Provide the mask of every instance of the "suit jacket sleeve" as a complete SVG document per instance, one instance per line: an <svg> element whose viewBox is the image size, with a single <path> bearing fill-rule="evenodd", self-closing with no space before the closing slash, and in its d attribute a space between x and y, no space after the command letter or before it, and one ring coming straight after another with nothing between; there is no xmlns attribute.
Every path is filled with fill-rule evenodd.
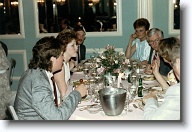
<svg viewBox="0 0 192 132"><path fill-rule="evenodd" d="M180 118L180 84L176 84L168 89L165 95L165 98L163 103L162 103L160 107L158 107L158 101L153 98L148 99L144 108L144 119L147 120L179 120Z"/></svg>
<svg viewBox="0 0 192 132"><path fill-rule="evenodd" d="M55 106L53 92L47 76L45 72L40 70L33 70L25 73L23 77L21 78L17 94L15 101L15 105L16 111L19 117L19 119L28 120L43 120L41 119L48 120L66 120L69 118L76 108L76 107L81 99L80 93L76 90L75 90L69 94L61 106L57 107Z"/></svg>
<svg viewBox="0 0 192 132"><path fill-rule="evenodd" d="M85 60L86 58L86 49L85 45L82 44L81 47L81 56L80 60Z"/></svg>

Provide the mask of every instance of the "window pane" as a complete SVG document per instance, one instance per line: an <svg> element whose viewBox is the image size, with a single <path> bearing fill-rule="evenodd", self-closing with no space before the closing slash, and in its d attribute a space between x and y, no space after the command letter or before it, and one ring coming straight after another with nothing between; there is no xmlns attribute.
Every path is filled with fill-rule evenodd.
<svg viewBox="0 0 192 132"><path fill-rule="evenodd" d="M0 35L9 34L20 34L21 32L20 33L20 28L19 13L18 4L18 0L0 0L0 19L1 17L0 22Z"/></svg>
<svg viewBox="0 0 192 132"><path fill-rule="evenodd" d="M67 19L70 24L70 25L73 29L77 24L82 24L87 32L108 32L117 31L116 8L116 0L38 0L39 20L40 29L40 33L56 33L62 30L62 26L61 24L63 19Z"/></svg>

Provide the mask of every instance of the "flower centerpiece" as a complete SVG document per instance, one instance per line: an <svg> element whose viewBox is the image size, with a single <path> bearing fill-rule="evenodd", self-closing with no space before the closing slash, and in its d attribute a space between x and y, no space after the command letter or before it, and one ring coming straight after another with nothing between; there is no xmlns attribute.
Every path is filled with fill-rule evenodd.
<svg viewBox="0 0 192 132"><path fill-rule="evenodd" d="M98 54L97 58L97 62L99 66L98 71L99 73L103 73L105 74L110 73L112 75L118 76L119 73L123 73L127 67L127 66L129 62L129 60L125 58L125 56L124 52L119 52L115 51L115 47L113 46L107 45L104 50L105 51L101 51L97 52Z"/></svg>

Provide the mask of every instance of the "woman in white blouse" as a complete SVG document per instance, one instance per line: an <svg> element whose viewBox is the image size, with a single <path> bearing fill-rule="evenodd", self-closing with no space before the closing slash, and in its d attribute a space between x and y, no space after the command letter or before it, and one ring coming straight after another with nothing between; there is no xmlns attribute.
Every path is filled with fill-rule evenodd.
<svg viewBox="0 0 192 132"><path fill-rule="evenodd" d="M58 34L57 39L61 40L64 46L65 48L66 46L66 51L64 53L64 60L63 64L64 68L58 73L54 74L55 80L57 84L58 90L57 92L58 94L59 103L61 103L64 98L65 98L69 81L70 77L70 71L73 67L74 65L69 64L71 57L76 57L77 55L77 48L78 48L76 44L76 37L75 32L69 29L65 30L64 30ZM66 81L63 81L64 80Z"/></svg>

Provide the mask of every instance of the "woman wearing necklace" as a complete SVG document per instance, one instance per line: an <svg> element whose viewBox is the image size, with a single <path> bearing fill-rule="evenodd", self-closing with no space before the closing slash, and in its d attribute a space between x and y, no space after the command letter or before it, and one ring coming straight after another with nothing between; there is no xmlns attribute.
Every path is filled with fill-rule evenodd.
<svg viewBox="0 0 192 132"><path fill-rule="evenodd" d="M76 36L74 31L69 29L65 30L64 30L58 34L57 39L61 40L61 41L66 49L64 53L64 58L63 67L61 71L54 75L56 83L58 88L57 92L59 96L58 95L58 100L59 104L65 99L67 91L67 88L69 83L70 75L70 71L74 66L76 64L70 64L73 63L69 60L73 57L76 57L77 55L77 48L78 48L76 44ZM66 81L63 81L64 80Z"/></svg>

